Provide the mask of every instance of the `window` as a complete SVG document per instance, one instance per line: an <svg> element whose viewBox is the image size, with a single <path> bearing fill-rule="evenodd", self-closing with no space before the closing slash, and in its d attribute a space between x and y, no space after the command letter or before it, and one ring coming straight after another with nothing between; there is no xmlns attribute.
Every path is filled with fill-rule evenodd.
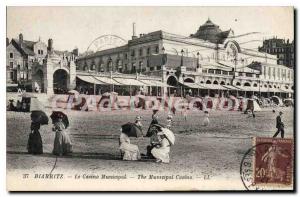
<svg viewBox="0 0 300 197"><path fill-rule="evenodd" d="M13 58L13 53L11 53L9 54L10 58Z"/></svg>
<svg viewBox="0 0 300 197"><path fill-rule="evenodd" d="M139 50L139 56L143 56L143 49L141 47Z"/></svg>
<svg viewBox="0 0 300 197"><path fill-rule="evenodd" d="M151 48L149 46L147 49L147 55L150 55L150 52Z"/></svg>
<svg viewBox="0 0 300 197"><path fill-rule="evenodd" d="M126 52L124 55L125 60L126 59L128 59L128 56Z"/></svg>
<svg viewBox="0 0 300 197"><path fill-rule="evenodd" d="M221 74L221 70L216 70L216 74Z"/></svg>
<svg viewBox="0 0 300 197"><path fill-rule="evenodd" d="M260 75L258 74L256 74L256 78L259 78Z"/></svg>
<svg viewBox="0 0 300 197"><path fill-rule="evenodd" d="M128 70L128 68L127 64L124 64L124 72L126 73Z"/></svg>
<svg viewBox="0 0 300 197"><path fill-rule="evenodd" d="M157 70L161 70L161 66L157 66L156 68Z"/></svg>
<svg viewBox="0 0 300 197"><path fill-rule="evenodd" d="M10 62L10 69L13 69L13 62Z"/></svg>
<svg viewBox="0 0 300 197"><path fill-rule="evenodd" d="M155 53L158 54L159 52L159 46L156 46L155 49Z"/></svg>
<svg viewBox="0 0 300 197"><path fill-rule="evenodd" d="M143 61L140 61L139 64L139 72L141 72L143 63Z"/></svg>
<svg viewBox="0 0 300 197"><path fill-rule="evenodd" d="M214 74L214 70L213 69L209 69L208 72L208 73L213 74Z"/></svg>
<svg viewBox="0 0 300 197"><path fill-rule="evenodd" d="M238 73L239 76L243 76L243 73L241 72Z"/></svg>
<svg viewBox="0 0 300 197"><path fill-rule="evenodd" d="M233 75L234 74L231 70L229 73L229 75Z"/></svg>
<svg viewBox="0 0 300 197"><path fill-rule="evenodd" d="M135 63L132 63L132 68L131 72L134 73L136 73L136 68Z"/></svg>
<svg viewBox="0 0 300 197"><path fill-rule="evenodd" d="M154 69L154 67L150 67L150 71L153 71Z"/></svg>
<svg viewBox="0 0 300 197"><path fill-rule="evenodd" d="M135 49L131 50L131 56L134 57L135 57L135 50L133 50Z"/></svg>
<svg viewBox="0 0 300 197"><path fill-rule="evenodd" d="M41 55L43 55L43 50L41 50Z"/></svg>

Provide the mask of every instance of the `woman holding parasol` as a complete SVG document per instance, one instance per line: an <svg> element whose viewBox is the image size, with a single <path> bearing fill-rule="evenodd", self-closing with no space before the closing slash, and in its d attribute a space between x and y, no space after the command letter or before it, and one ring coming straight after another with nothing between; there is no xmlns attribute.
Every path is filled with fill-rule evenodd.
<svg viewBox="0 0 300 197"><path fill-rule="evenodd" d="M53 129L52 129L55 133L55 137L53 150L53 154L58 156L67 155L71 153L72 153L72 143L70 138L67 132L66 133L66 129L69 125L68 117L64 113L59 111L54 111L50 117L51 117L53 125Z"/></svg>
<svg viewBox="0 0 300 197"><path fill-rule="evenodd" d="M130 138L128 137L143 137L143 135L140 120L141 122L141 117L137 115L135 123L129 123L122 125L121 133L119 141L120 145L120 150L122 155L122 159L125 160L137 160L141 159L140 151L139 150L138 146L130 143Z"/></svg>
<svg viewBox="0 0 300 197"><path fill-rule="evenodd" d="M169 163L170 161L169 154L171 145L174 145L175 139L175 137L172 131L159 125L158 126L159 131L157 134L159 144L151 150L151 153L154 158L156 158L156 162L159 163Z"/></svg>
<svg viewBox="0 0 300 197"><path fill-rule="evenodd" d="M30 98L30 109L29 109L31 113L31 125L30 129L31 131L29 135L27 146L28 153L31 154L43 154L43 147L42 138L39 131L41 125L45 125L48 124L48 118L46 114L43 110L43 105L38 101L36 97L32 96L26 98Z"/></svg>

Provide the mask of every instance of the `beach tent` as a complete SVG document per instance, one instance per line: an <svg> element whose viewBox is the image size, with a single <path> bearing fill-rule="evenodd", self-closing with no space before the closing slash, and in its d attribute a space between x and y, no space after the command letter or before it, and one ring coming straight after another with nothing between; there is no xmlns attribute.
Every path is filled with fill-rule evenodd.
<svg viewBox="0 0 300 197"><path fill-rule="evenodd" d="M294 106L294 102L293 99L285 99L284 101L284 105L287 107L292 106Z"/></svg>
<svg viewBox="0 0 300 197"><path fill-rule="evenodd" d="M247 106L246 110L252 110L253 108L253 111L261 111L261 109L256 100L252 99L248 99L247 102Z"/></svg>
<svg viewBox="0 0 300 197"><path fill-rule="evenodd" d="M106 108L110 106L111 107L113 107L118 100L118 93L114 92L107 92L103 94L102 95L99 101L97 106L99 107L97 108L102 107ZM105 101L109 101L109 103L107 102Z"/></svg>
<svg viewBox="0 0 300 197"><path fill-rule="evenodd" d="M279 106L282 106L283 104L281 99L277 96L272 96L271 99L273 102L274 103Z"/></svg>

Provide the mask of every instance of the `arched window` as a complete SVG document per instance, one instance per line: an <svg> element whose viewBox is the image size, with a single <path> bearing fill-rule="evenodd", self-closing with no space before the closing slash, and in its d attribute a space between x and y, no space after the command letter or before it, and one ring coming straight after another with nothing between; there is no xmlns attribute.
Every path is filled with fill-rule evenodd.
<svg viewBox="0 0 300 197"><path fill-rule="evenodd" d="M215 80L213 83L214 84L218 84L218 81Z"/></svg>
<svg viewBox="0 0 300 197"><path fill-rule="evenodd" d="M221 81L220 85L225 85L225 82L223 81Z"/></svg>
<svg viewBox="0 0 300 197"><path fill-rule="evenodd" d="M258 86L255 82L253 85L253 87L257 87Z"/></svg>
<svg viewBox="0 0 300 197"><path fill-rule="evenodd" d="M211 84L211 82L212 81L208 80L207 79L206 84Z"/></svg>
<svg viewBox="0 0 300 197"><path fill-rule="evenodd" d="M242 83L238 82L237 81L236 86L241 86L241 84Z"/></svg>
<svg viewBox="0 0 300 197"><path fill-rule="evenodd" d="M250 87L252 85L250 83L246 82L245 84L244 82L244 86L246 86Z"/></svg>

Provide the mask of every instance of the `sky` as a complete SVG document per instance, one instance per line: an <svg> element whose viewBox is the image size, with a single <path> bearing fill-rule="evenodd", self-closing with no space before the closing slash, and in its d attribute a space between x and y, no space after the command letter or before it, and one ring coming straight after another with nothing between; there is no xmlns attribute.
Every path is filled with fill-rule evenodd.
<svg viewBox="0 0 300 197"><path fill-rule="evenodd" d="M257 34L243 37L244 41L259 40L245 44L244 48L252 48L260 45L263 39L275 36L282 38L294 40L294 15L292 7L194 7L7 7L7 38L18 38L19 33L22 33L25 40L37 41L39 38L46 43L49 38L53 39L55 50L71 50L78 46L79 52L84 52L95 38L104 35L110 34L119 36L127 40L131 39L132 33L132 22L136 23L136 34L145 33L161 30L171 33L187 36L197 31L200 25L204 24L209 17L213 23L220 26L223 31L231 28L235 35L245 34L251 32L260 32Z"/></svg>

